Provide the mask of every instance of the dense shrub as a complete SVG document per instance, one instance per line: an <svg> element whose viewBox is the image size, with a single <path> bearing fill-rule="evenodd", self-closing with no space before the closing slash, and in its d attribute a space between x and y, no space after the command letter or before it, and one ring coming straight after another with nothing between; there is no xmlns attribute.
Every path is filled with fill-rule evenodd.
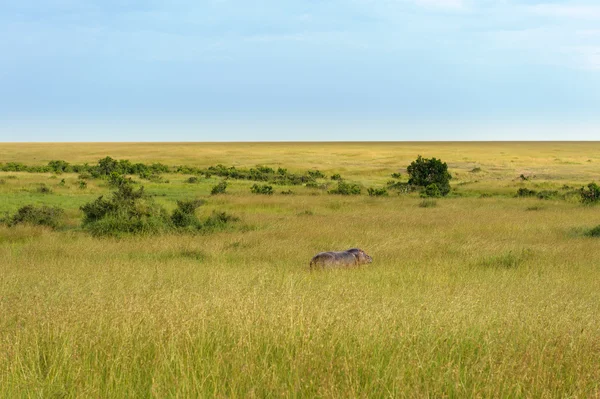
<svg viewBox="0 0 600 399"><path fill-rule="evenodd" d="M368 188L368 195L371 196L388 196L388 193L386 188Z"/></svg>
<svg viewBox="0 0 600 399"><path fill-rule="evenodd" d="M309 171L307 172L308 176L315 179L320 178L326 178L325 174L318 170L314 170L316 171Z"/></svg>
<svg viewBox="0 0 600 399"><path fill-rule="evenodd" d="M391 177L395 179L400 179L401 177L401 173L393 173L392 172Z"/></svg>
<svg viewBox="0 0 600 399"><path fill-rule="evenodd" d="M133 183L132 179L120 174L117 172L113 171L108 177L109 186L115 188L120 187L124 185L129 185Z"/></svg>
<svg viewBox="0 0 600 399"><path fill-rule="evenodd" d="M595 183L591 183L587 185L587 190L585 187L580 189L581 202L585 204L594 204L600 202L600 187Z"/></svg>
<svg viewBox="0 0 600 399"><path fill-rule="evenodd" d="M537 193L536 197L540 199L548 200L552 199L556 199L560 197L560 195L558 191L548 190L544 190Z"/></svg>
<svg viewBox="0 0 600 399"><path fill-rule="evenodd" d="M224 194L228 185L228 183L227 182L223 180L216 185L212 187L211 191L211 195Z"/></svg>
<svg viewBox="0 0 600 399"><path fill-rule="evenodd" d="M50 194L52 193L52 189L42 183L39 186L36 190L37 193L44 194Z"/></svg>
<svg viewBox="0 0 600 399"><path fill-rule="evenodd" d="M65 161L59 160L53 160L48 163L48 166L51 171L58 174L63 173L72 172L72 169L69 163Z"/></svg>
<svg viewBox="0 0 600 399"><path fill-rule="evenodd" d="M350 183L343 181L338 181L338 185L337 188L329 191L329 194L350 195L357 195L361 194L361 188L359 185Z"/></svg>
<svg viewBox="0 0 600 399"><path fill-rule="evenodd" d="M453 178L448 171L447 164L436 158L426 159L419 155L417 159L410 164L407 169L409 176L408 184L423 187L427 187L434 183L443 197L451 191L449 181Z"/></svg>
<svg viewBox="0 0 600 399"><path fill-rule="evenodd" d="M517 191L516 196L519 197L532 197L537 195L537 191L526 188L519 188Z"/></svg>
<svg viewBox="0 0 600 399"><path fill-rule="evenodd" d="M196 209L201 206L205 202L202 200L182 200L177 202L177 208L172 212L171 219L175 227L182 228L192 227L193 228L202 228L201 223L195 213Z"/></svg>
<svg viewBox="0 0 600 399"><path fill-rule="evenodd" d="M191 176L193 177L190 177L185 181L186 183L195 184L199 182L199 178L195 176Z"/></svg>
<svg viewBox="0 0 600 399"><path fill-rule="evenodd" d="M272 186L268 185L262 185L254 184L251 188L251 192L255 194L273 195L273 190Z"/></svg>
<svg viewBox="0 0 600 399"><path fill-rule="evenodd" d="M343 180L340 174L334 174L331 176L331 180L338 181L339 181Z"/></svg>
<svg viewBox="0 0 600 399"><path fill-rule="evenodd" d="M600 237L600 225L597 226L589 230L585 233L586 236L593 237Z"/></svg>
<svg viewBox="0 0 600 399"><path fill-rule="evenodd" d="M427 186L420 194L421 197L424 197L439 198L443 195L441 191L435 183L432 183Z"/></svg>
<svg viewBox="0 0 600 399"><path fill-rule="evenodd" d="M87 182L83 180L79 180L78 183L79 189L86 189L87 187Z"/></svg>
<svg viewBox="0 0 600 399"><path fill-rule="evenodd" d="M154 202L144 191L142 186L136 191L131 184L126 183L119 186L110 199L106 199L102 196L80 208L84 212L83 227L95 235L118 235L126 233L137 234L157 233L169 230L171 226L171 221L165 209Z"/></svg>
<svg viewBox="0 0 600 399"><path fill-rule="evenodd" d="M64 211L60 208L56 207L43 206L37 207L33 205L27 205L20 208L13 216L8 218L8 225L13 226L19 224L27 224L45 226L56 228L63 224Z"/></svg>

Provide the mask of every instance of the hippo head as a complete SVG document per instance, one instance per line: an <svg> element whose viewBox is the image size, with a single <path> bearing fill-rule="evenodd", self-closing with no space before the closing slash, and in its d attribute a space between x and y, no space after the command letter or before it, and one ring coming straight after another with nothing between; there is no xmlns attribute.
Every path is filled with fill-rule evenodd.
<svg viewBox="0 0 600 399"><path fill-rule="evenodd" d="M362 249L357 248L353 248L346 251L347 252L352 253L356 258L358 262L358 264L365 264L372 263L372 257L365 253Z"/></svg>

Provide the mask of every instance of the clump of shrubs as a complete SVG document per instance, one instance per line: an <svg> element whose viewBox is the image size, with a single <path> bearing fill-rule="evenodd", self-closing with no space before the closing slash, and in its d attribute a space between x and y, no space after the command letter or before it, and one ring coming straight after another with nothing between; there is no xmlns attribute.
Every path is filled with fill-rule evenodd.
<svg viewBox="0 0 600 399"><path fill-rule="evenodd" d="M291 190L284 190L286 191L281 191L281 194L284 195L292 195L293 193L293 191Z"/></svg>
<svg viewBox="0 0 600 399"><path fill-rule="evenodd" d="M400 179L401 177L401 173L399 173L395 172L397 173L393 173L392 172L391 177L395 179Z"/></svg>
<svg viewBox="0 0 600 399"><path fill-rule="evenodd" d="M64 214L64 210L57 207L27 205L22 207L12 216L7 218L7 225L10 227L20 224L26 224L44 226L54 228L58 228L63 224Z"/></svg>
<svg viewBox="0 0 600 399"><path fill-rule="evenodd" d="M199 178L195 176L191 176L184 182L191 184L195 184L199 182Z"/></svg>
<svg viewBox="0 0 600 399"><path fill-rule="evenodd" d="M519 197L531 197L536 196L537 192L537 191L526 188L518 188L516 196Z"/></svg>
<svg viewBox="0 0 600 399"><path fill-rule="evenodd" d="M102 196L80 208L84 212L83 227L92 234L98 236L107 235L118 236L126 234L153 234L171 231L198 232L220 228L230 222L238 220L237 218L223 212L215 213L202 222L196 215L196 209L205 202L201 200L182 200L177 202L177 207L170 216L165 209L153 201L152 197L146 194L143 187L136 190L131 184L123 184L113 193L111 198L106 199Z"/></svg>
<svg viewBox="0 0 600 399"><path fill-rule="evenodd" d="M436 158L426 159L419 155L417 159L410 164L407 169L409 176L408 184L425 188L424 193L438 193L442 196L446 196L451 190L449 182L453 178L448 171L447 164ZM431 185L435 185L436 189Z"/></svg>
<svg viewBox="0 0 600 399"><path fill-rule="evenodd" d="M271 195L273 194L273 190L272 186L268 185L262 185L254 184L251 188L251 192L255 194Z"/></svg>
<svg viewBox="0 0 600 399"><path fill-rule="evenodd" d="M342 180L339 180L337 188L333 189L328 192L329 194L348 195L360 195L362 190L360 186L356 184L349 183Z"/></svg>
<svg viewBox="0 0 600 399"><path fill-rule="evenodd" d="M340 174L334 174L331 176L331 180L338 181L342 181L343 179Z"/></svg>
<svg viewBox="0 0 600 399"><path fill-rule="evenodd" d="M516 197L535 197L539 199L549 200L558 198L560 195L558 191L552 190L547 190L537 191L525 188L521 188L517 190Z"/></svg>
<svg viewBox="0 0 600 399"><path fill-rule="evenodd" d="M225 194L228 183L224 180L212 187L211 191L211 195Z"/></svg>
<svg viewBox="0 0 600 399"><path fill-rule="evenodd" d="M600 202L600 187L595 183L591 183L587 185L587 190L585 187L581 188L580 193L582 203L587 205L594 204Z"/></svg>
<svg viewBox="0 0 600 399"><path fill-rule="evenodd" d="M384 196L388 196L388 192L386 188L368 188L368 190L367 191L369 196L375 197Z"/></svg>

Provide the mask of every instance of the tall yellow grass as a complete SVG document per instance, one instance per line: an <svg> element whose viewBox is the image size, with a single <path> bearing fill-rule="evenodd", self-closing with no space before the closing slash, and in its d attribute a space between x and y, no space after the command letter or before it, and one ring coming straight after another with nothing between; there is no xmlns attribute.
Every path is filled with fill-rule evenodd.
<svg viewBox="0 0 600 399"><path fill-rule="evenodd" d="M573 202L475 196L438 200L435 208L420 208L417 196L343 197L299 191L293 196L255 196L241 186L231 194L210 199L207 207L227 210L241 217L249 229L198 236L178 235L116 239L96 239L76 230L54 232L38 227L0 227L0 397L492 397L598 397L600 393L600 322L600 272L597 259L599 241L585 236L580 231L600 223L598 209ZM478 180L479 190L514 192L523 183L514 179L523 171L539 176L529 184L555 186L593 180L599 144L559 143L469 143L311 144L204 144L159 146L151 144L46 145L1 145L3 161L43 162L47 159L64 159L71 162L93 161L104 156L176 164L281 165L295 171L312 168L341 173L367 185L384 183L390 171L402 170L418 154L443 158L462 181ZM375 259L371 265L345 270L310 273L307 264L316 251L362 247ZM20 175L0 187L3 198L18 198L22 182L36 175ZM76 202L66 191L54 194L69 201L73 218L77 217ZM177 190L197 195L174 175L169 177ZM479 177L471 177L470 168L481 166ZM468 184L459 189L469 195Z"/></svg>

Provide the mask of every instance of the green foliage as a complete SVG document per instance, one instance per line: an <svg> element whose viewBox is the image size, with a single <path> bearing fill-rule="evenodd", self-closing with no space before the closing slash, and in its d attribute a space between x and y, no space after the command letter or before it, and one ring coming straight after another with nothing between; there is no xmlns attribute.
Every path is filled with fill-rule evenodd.
<svg viewBox="0 0 600 399"><path fill-rule="evenodd" d="M356 184L349 183L342 180L343 181L338 181L338 185L337 188L329 191L329 194L350 195L360 195L362 190L360 186Z"/></svg>
<svg viewBox="0 0 600 399"><path fill-rule="evenodd" d="M334 174L331 176L331 180L338 181L342 181L343 179L340 174Z"/></svg>
<svg viewBox="0 0 600 399"><path fill-rule="evenodd" d="M391 177L395 179L400 179L401 177L401 173L393 173L392 172Z"/></svg>
<svg viewBox="0 0 600 399"><path fill-rule="evenodd" d="M600 237L600 225L597 226L589 230L585 233L586 236L593 237Z"/></svg>
<svg viewBox="0 0 600 399"><path fill-rule="evenodd" d="M443 195L439 188L438 188L437 184L433 183L427 186L420 194L421 197L439 198Z"/></svg>
<svg viewBox="0 0 600 399"><path fill-rule="evenodd" d="M163 232L169 230L171 222L165 210L154 202L151 197L146 195L142 186L137 191L129 184L125 183L119 186L110 199L106 200L102 196L80 208L84 212L83 227L94 235L146 234Z"/></svg>
<svg viewBox="0 0 600 399"><path fill-rule="evenodd" d="M48 166L51 171L58 174L72 172L72 168L68 162L60 160L53 160L48 163Z"/></svg>
<svg viewBox="0 0 600 399"><path fill-rule="evenodd" d="M591 183L587 185L587 189L582 187L580 191L581 202L586 205L593 204L600 202L600 187L595 183Z"/></svg>
<svg viewBox="0 0 600 399"><path fill-rule="evenodd" d="M314 171L309 171L307 172L308 176L314 179L321 178L326 178L326 175L321 172L322 171L316 170Z"/></svg>
<svg viewBox="0 0 600 399"><path fill-rule="evenodd" d="M251 192L255 194L271 195L273 194L273 190L272 186L268 185L262 185L254 184L251 188Z"/></svg>
<svg viewBox="0 0 600 399"><path fill-rule="evenodd" d="M409 176L408 184L423 187L427 187L434 183L443 197L451 191L449 181L453 178L448 171L447 164L436 158L427 159L419 155L417 159L410 164L407 169Z"/></svg>
<svg viewBox="0 0 600 399"><path fill-rule="evenodd" d="M52 193L52 189L42 183L39 186L36 190L37 193L44 194L50 194Z"/></svg>
<svg viewBox="0 0 600 399"><path fill-rule="evenodd" d="M388 192L386 188L368 188L368 195L371 196L388 196Z"/></svg>
<svg viewBox="0 0 600 399"><path fill-rule="evenodd" d="M8 218L8 226L14 226L18 224L27 224L45 226L56 228L63 224L64 210L60 208L56 207L43 206L37 207L33 205L27 205L20 208L13 216Z"/></svg>
<svg viewBox="0 0 600 399"><path fill-rule="evenodd" d="M211 194L211 195L224 194L228 185L228 183L227 182L223 180L216 185L212 187Z"/></svg>
<svg viewBox="0 0 600 399"><path fill-rule="evenodd" d="M517 191L516 196L519 197L532 197L537 195L537 191L526 188L519 188Z"/></svg>
<svg viewBox="0 0 600 399"><path fill-rule="evenodd" d="M86 181L82 180L80 180L79 179L78 184L79 189L86 189L88 185Z"/></svg>
<svg viewBox="0 0 600 399"><path fill-rule="evenodd" d="M199 182L199 178L196 176L192 176L185 180L187 181L184 182L191 184L195 184Z"/></svg>
<svg viewBox="0 0 600 399"><path fill-rule="evenodd" d="M177 202L177 209L174 210L171 216L172 221L174 226L178 228L188 228L190 227L198 229L202 227L202 225L195 213L197 208L204 204L204 200L181 200Z"/></svg>
<svg viewBox="0 0 600 399"><path fill-rule="evenodd" d="M115 188L120 187L124 185L129 185L133 183L132 179L124 176L115 171L112 171L108 177L109 186Z"/></svg>
<svg viewBox="0 0 600 399"><path fill-rule="evenodd" d="M293 194L292 190L284 190L286 191L281 191L281 194L284 195L291 195Z"/></svg>

